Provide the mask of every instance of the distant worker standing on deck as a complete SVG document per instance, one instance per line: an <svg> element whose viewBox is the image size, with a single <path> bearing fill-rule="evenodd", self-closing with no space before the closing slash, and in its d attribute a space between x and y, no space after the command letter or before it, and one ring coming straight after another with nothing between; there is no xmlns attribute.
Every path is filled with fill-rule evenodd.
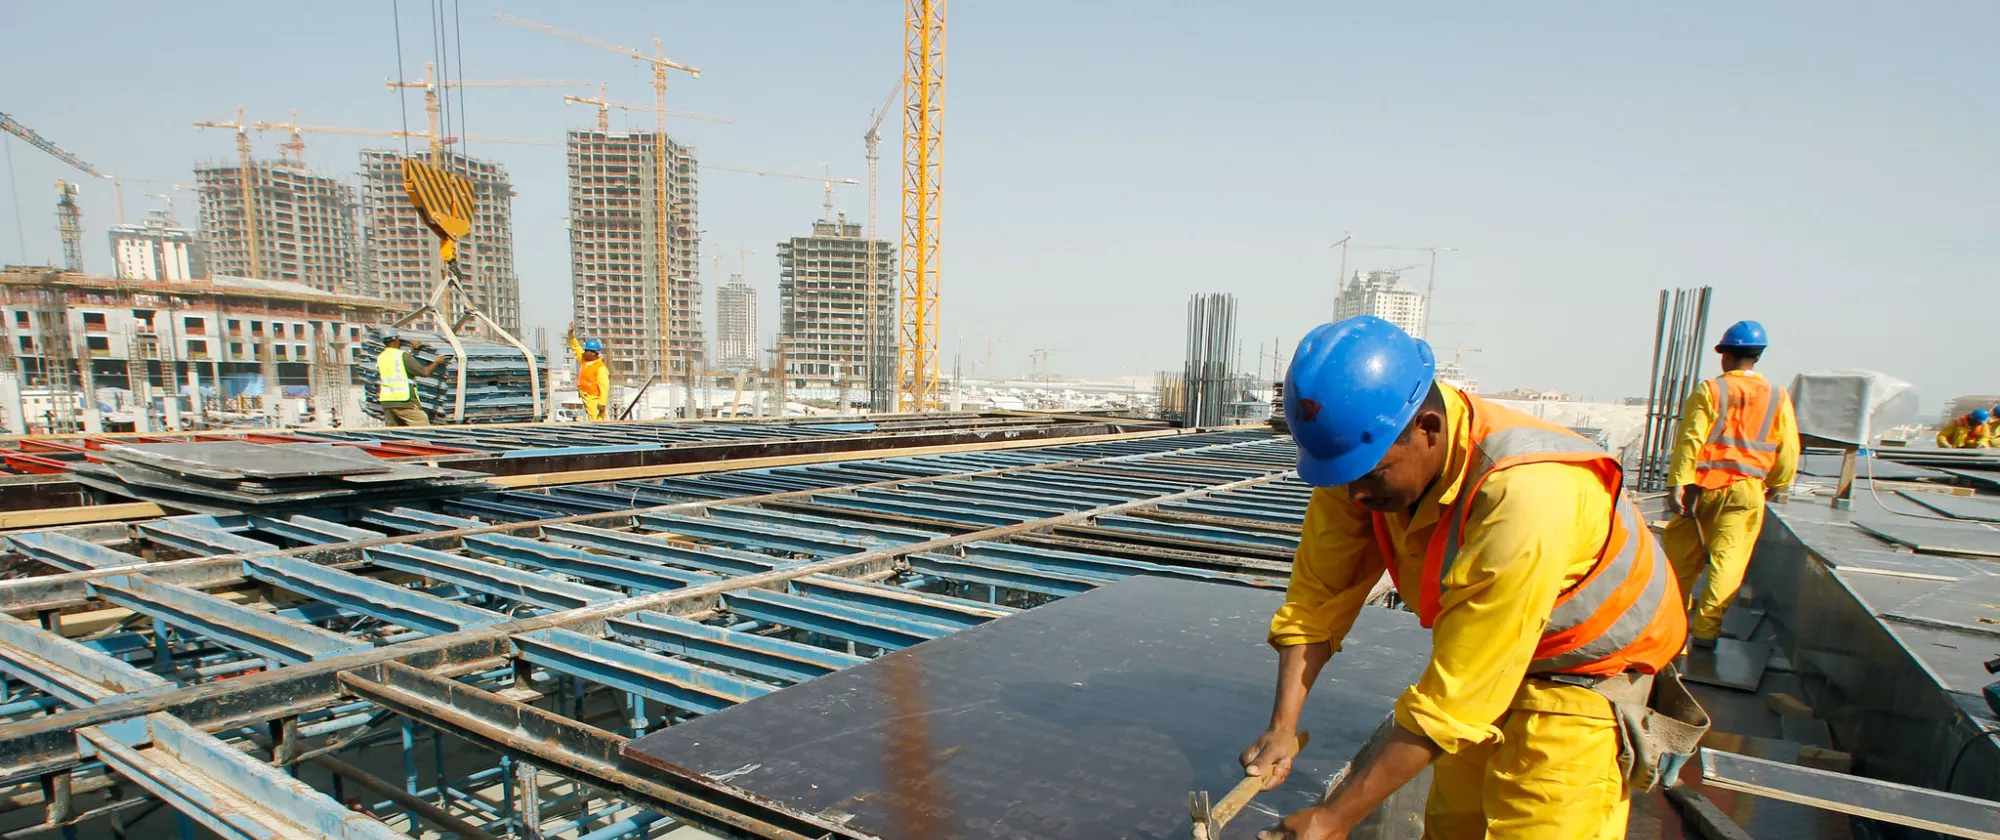
<svg viewBox="0 0 2000 840"><path fill-rule="evenodd" d="M1299 449L1299 476L1313 486L1285 602L1270 622L1269 643L1279 651L1276 696L1269 728L1240 756L1248 775L1268 777L1267 790L1288 776L1305 699L1385 571L1432 637L1429 665L1397 701L1387 743L1317 807L1294 813L1264 837L1309 840L1343 838L1393 792L1435 763L1424 826L1427 838L1617 838L1625 836L1630 795L1675 772L1695 744L1689 737L1627 750L1627 721L1642 721L1656 733L1673 730L1647 711L1653 697L1686 698L1679 717L1700 714L1670 666L1685 642L1685 616L1669 565L1623 487L1622 468L1606 451L1570 431L1435 381L1432 348L1384 320L1366 315L1320 326L1299 344L1284 384L1284 410Z"/></svg>
<svg viewBox="0 0 2000 840"><path fill-rule="evenodd" d="M570 348L579 365L577 390L585 407L588 421L606 421L606 407L610 388L608 366L601 357L602 345L600 339L592 338L579 343L574 334L573 323L567 335Z"/></svg>
<svg viewBox="0 0 2000 840"><path fill-rule="evenodd" d="M1723 618L1738 593L1763 523L1766 502L1792 483L1800 447L1795 416L1788 393L1753 370L1769 342L1764 327L1757 321L1742 321L1730 326L1715 349L1721 356L1722 376L1701 383L1686 399L1667 476L1669 506L1676 515L1665 530L1664 541L1692 613L1688 626L1695 647L1714 647ZM1699 590L1694 586L1705 569L1708 578Z"/></svg>
<svg viewBox="0 0 2000 840"><path fill-rule="evenodd" d="M379 384L377 398L383 409L383 417L385 426L426 426L430 423L421 405L416 386L410 371L409 354L424 346L419 342L405 348L401 335L386 329L383 334L384 349L378 356L376 363ZM441 355L418 373L418 377L429 377L438 367L447 363L450 357Z"/></svg>
<svg viewBox="0 0 2000 840"><path fill-rule="evenodd" d="M1941 448L1987 448L1992 446L1992 418L1994 413L1980 407L1945 424L1936 437L1937 445Z"/></svg>

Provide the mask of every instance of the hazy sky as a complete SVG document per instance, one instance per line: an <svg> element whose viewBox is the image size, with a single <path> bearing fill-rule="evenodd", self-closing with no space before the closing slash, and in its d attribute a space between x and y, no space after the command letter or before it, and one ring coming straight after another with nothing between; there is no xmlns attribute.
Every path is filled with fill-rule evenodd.
<svg viewBox="0 0 2000 840"><path fill-rule="evenodd" d="M1958 393L2000 391L1992 300L2000 290L2000 5L1988 1L1609 4L1593 2L1404 3L962 0L952 5L945 146L944 350L983 364L990 339L1001 374L1025 374L1030 350L1050 348L1055 372L1102 377L1179 367L1186 296L1212 290L1240 296L1246 364L1275 341L1289 346L1330 311L1342 231L1361 245L1443 245L1434 328L1443 356L1458 342L1484 388L1549 387L1604 399L1645 393L1658 288L1714 284L1713 334L1738 317L1762 318L1773 336L1769 373L1865 366L1915 381L1931 407ZM250 119L399 128L392 3L368 2L11 3L0 74L2 109L108 172L188 184L194 159L234 160L230 134L190 126L246 105ZM490 19L498 10L634 47L662 38L669 56L704 70L700 80L674 79L669 107L731 117L733 124L676 123L705 163L863 178L862 132L901 72L901 2L461 2L465 77L608 80L613 100L650 102L647 73L632 60ZM708 172L700 191L709 298L745 246L767 336L776 314L774 242L806 229L822 203L818 184ZM561 329L569 314L564 161L561 149L472 143L471 153L503 162L518 192L514 222L528 323ZM12 176L0 201L0 262L57 262L52 181L77 174L11 140ZM559 89L473 90L465 98L468 134L552 139L594 120L594 108L561 104ZM107 271L111 186L85 184L87 267ZM433 55L427 3L403 0L403 68L413 78ZM308 136L307 164L353 179L359 138ZM882 230L895 237L900 154L893 115L884 142ZM1423 255L1355 249L1350 269L1418 264ZM158 185L127 183L127 218L141 217ZM837 206L865 219L865 191L840 191ZM261 136L259 156L275 156L279 135Z"/></svg>

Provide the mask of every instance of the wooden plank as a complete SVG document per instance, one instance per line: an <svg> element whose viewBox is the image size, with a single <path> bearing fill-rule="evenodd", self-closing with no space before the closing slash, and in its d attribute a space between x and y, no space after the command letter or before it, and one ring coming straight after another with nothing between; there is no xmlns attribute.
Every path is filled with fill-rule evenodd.
<svg viewBox="0 0 2000 840"><path fill-rule="evenodd" d="M13 530L39 528L107 521L160 517L168 514L165 510L150 502L130 502L113 504L0 512L0 530Z"/></svg>
<svg viewBox="0 0 2000 840"><path fill-rule="evenodd" d="M1803 767L1703 748L1700 752L1702 778L1706 785L1959 837L2000 840L2000 803L1929 789Z"/></svg>
<svg viewBox="0 0 2000 840"><path fill-rule="evenodd" d="M730 470L766 469L791 466L969 452L981 452L1143 439L1189 434L1191 430L1166 429L1152 431L1056 438L1025 439L797 455L562 472L498 476L489 480L492 485L514 489L641 479Z"/></svg>

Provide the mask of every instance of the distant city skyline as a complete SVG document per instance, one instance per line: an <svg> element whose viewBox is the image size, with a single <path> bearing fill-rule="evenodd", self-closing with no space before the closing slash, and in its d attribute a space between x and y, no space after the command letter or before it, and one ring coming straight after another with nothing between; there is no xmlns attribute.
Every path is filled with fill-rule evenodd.
<svg viewBox="0 0 2000 840"><path fill-rule="evenodd" d="M1763 370L1783 382L1798 370L1860 367L1914 381L1928 404L1992 389L1979 307L1938 307L1939 301L1984 299L2000 247L1988 230L2000 174L2000 83L1989 50L2000 37L2000 6L1967 0L1885 7L1766 2L1653 7L1583 3L1359 7L1287 1L1250 7L1028 1L952 8L944 166L943 349L995 346L1000 373L1025 375L1034 347L1061 347L1059 373L1112 378L1180 367L1181 304L1191 292L1228 291L1242 299L1242 333L1293 342L1332 311L1339 231L1356 234L1351 271L1401 265L1362 256L1359 246L1446 243L1461 248L1440 265L1430 340L1482 348L1472 366L1489 389L1529 386L1609 399L1644 392L1658 288L1715 284L1714 324L1758 317L1774 336ZM229 132L193 128L244 106L247 118L386 130L424 126L421 96L384 90L384 77L418 78L433 55L422 9L403 7L400 67L389 6L288 6L221 0L194 14L158 3L32 4L9 11L18 38L0 58L12 115L106 172L125 175L124 222L141 220L171 183L191 183L194 165L235 160ZM672 82L668 107L728 117L732 123L669 122L704 162L862 178L862 133L901 73L900 4L657 4L610 0L580 8L471 3L462 11L465 77L608 81L610 100L649 102L648 74L627 59L490 20L500 10L632 46L661 38L667 54L704 71ZM523 325L559 328L571 318L565 168L561 149L472 142L466 152L504 165L513 183ZM719 243L782 241L822 199L812 182L744 178L702 185L700 274ZM0 196L0 263L59 263L51 182L80 174L9 137L8 196ZM550 140L595 121L554 89L467 90L452 99L452 134ZM307 166L354 183L361 148L402 148L400 141L315 134L302 154ZM110 182L82 179L84 242L103 243L118 218ZM883 127L883 237L900 233L898 132ZM744 268L768 324L776 325L776 259L767 253ZM614 130L651 130L651 115L613 113ZM835 195L850 218L865 218L861 189ZM85 250L92 272L114 272L102 244ZM259 158L275 158L277 135L253 135ZM1394 62L1329 61L1359 50ZM161 53L159 44L229 45Z"/></svg>

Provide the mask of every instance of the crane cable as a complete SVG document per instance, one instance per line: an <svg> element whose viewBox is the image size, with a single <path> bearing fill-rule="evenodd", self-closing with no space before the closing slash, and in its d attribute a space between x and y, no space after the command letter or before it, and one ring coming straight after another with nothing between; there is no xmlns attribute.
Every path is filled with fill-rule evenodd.
<svg viewBox="0 0 2000 840"><path fill-rule="evenodd" d="M392 0L392 15L394 26L396 53L396 80L400 82L406 79L403 60L404 56L400 33L400 0ZM397 88L402 129L402 140L406 158L410 156L407 98L407 88L400 83Z"/></svg>

